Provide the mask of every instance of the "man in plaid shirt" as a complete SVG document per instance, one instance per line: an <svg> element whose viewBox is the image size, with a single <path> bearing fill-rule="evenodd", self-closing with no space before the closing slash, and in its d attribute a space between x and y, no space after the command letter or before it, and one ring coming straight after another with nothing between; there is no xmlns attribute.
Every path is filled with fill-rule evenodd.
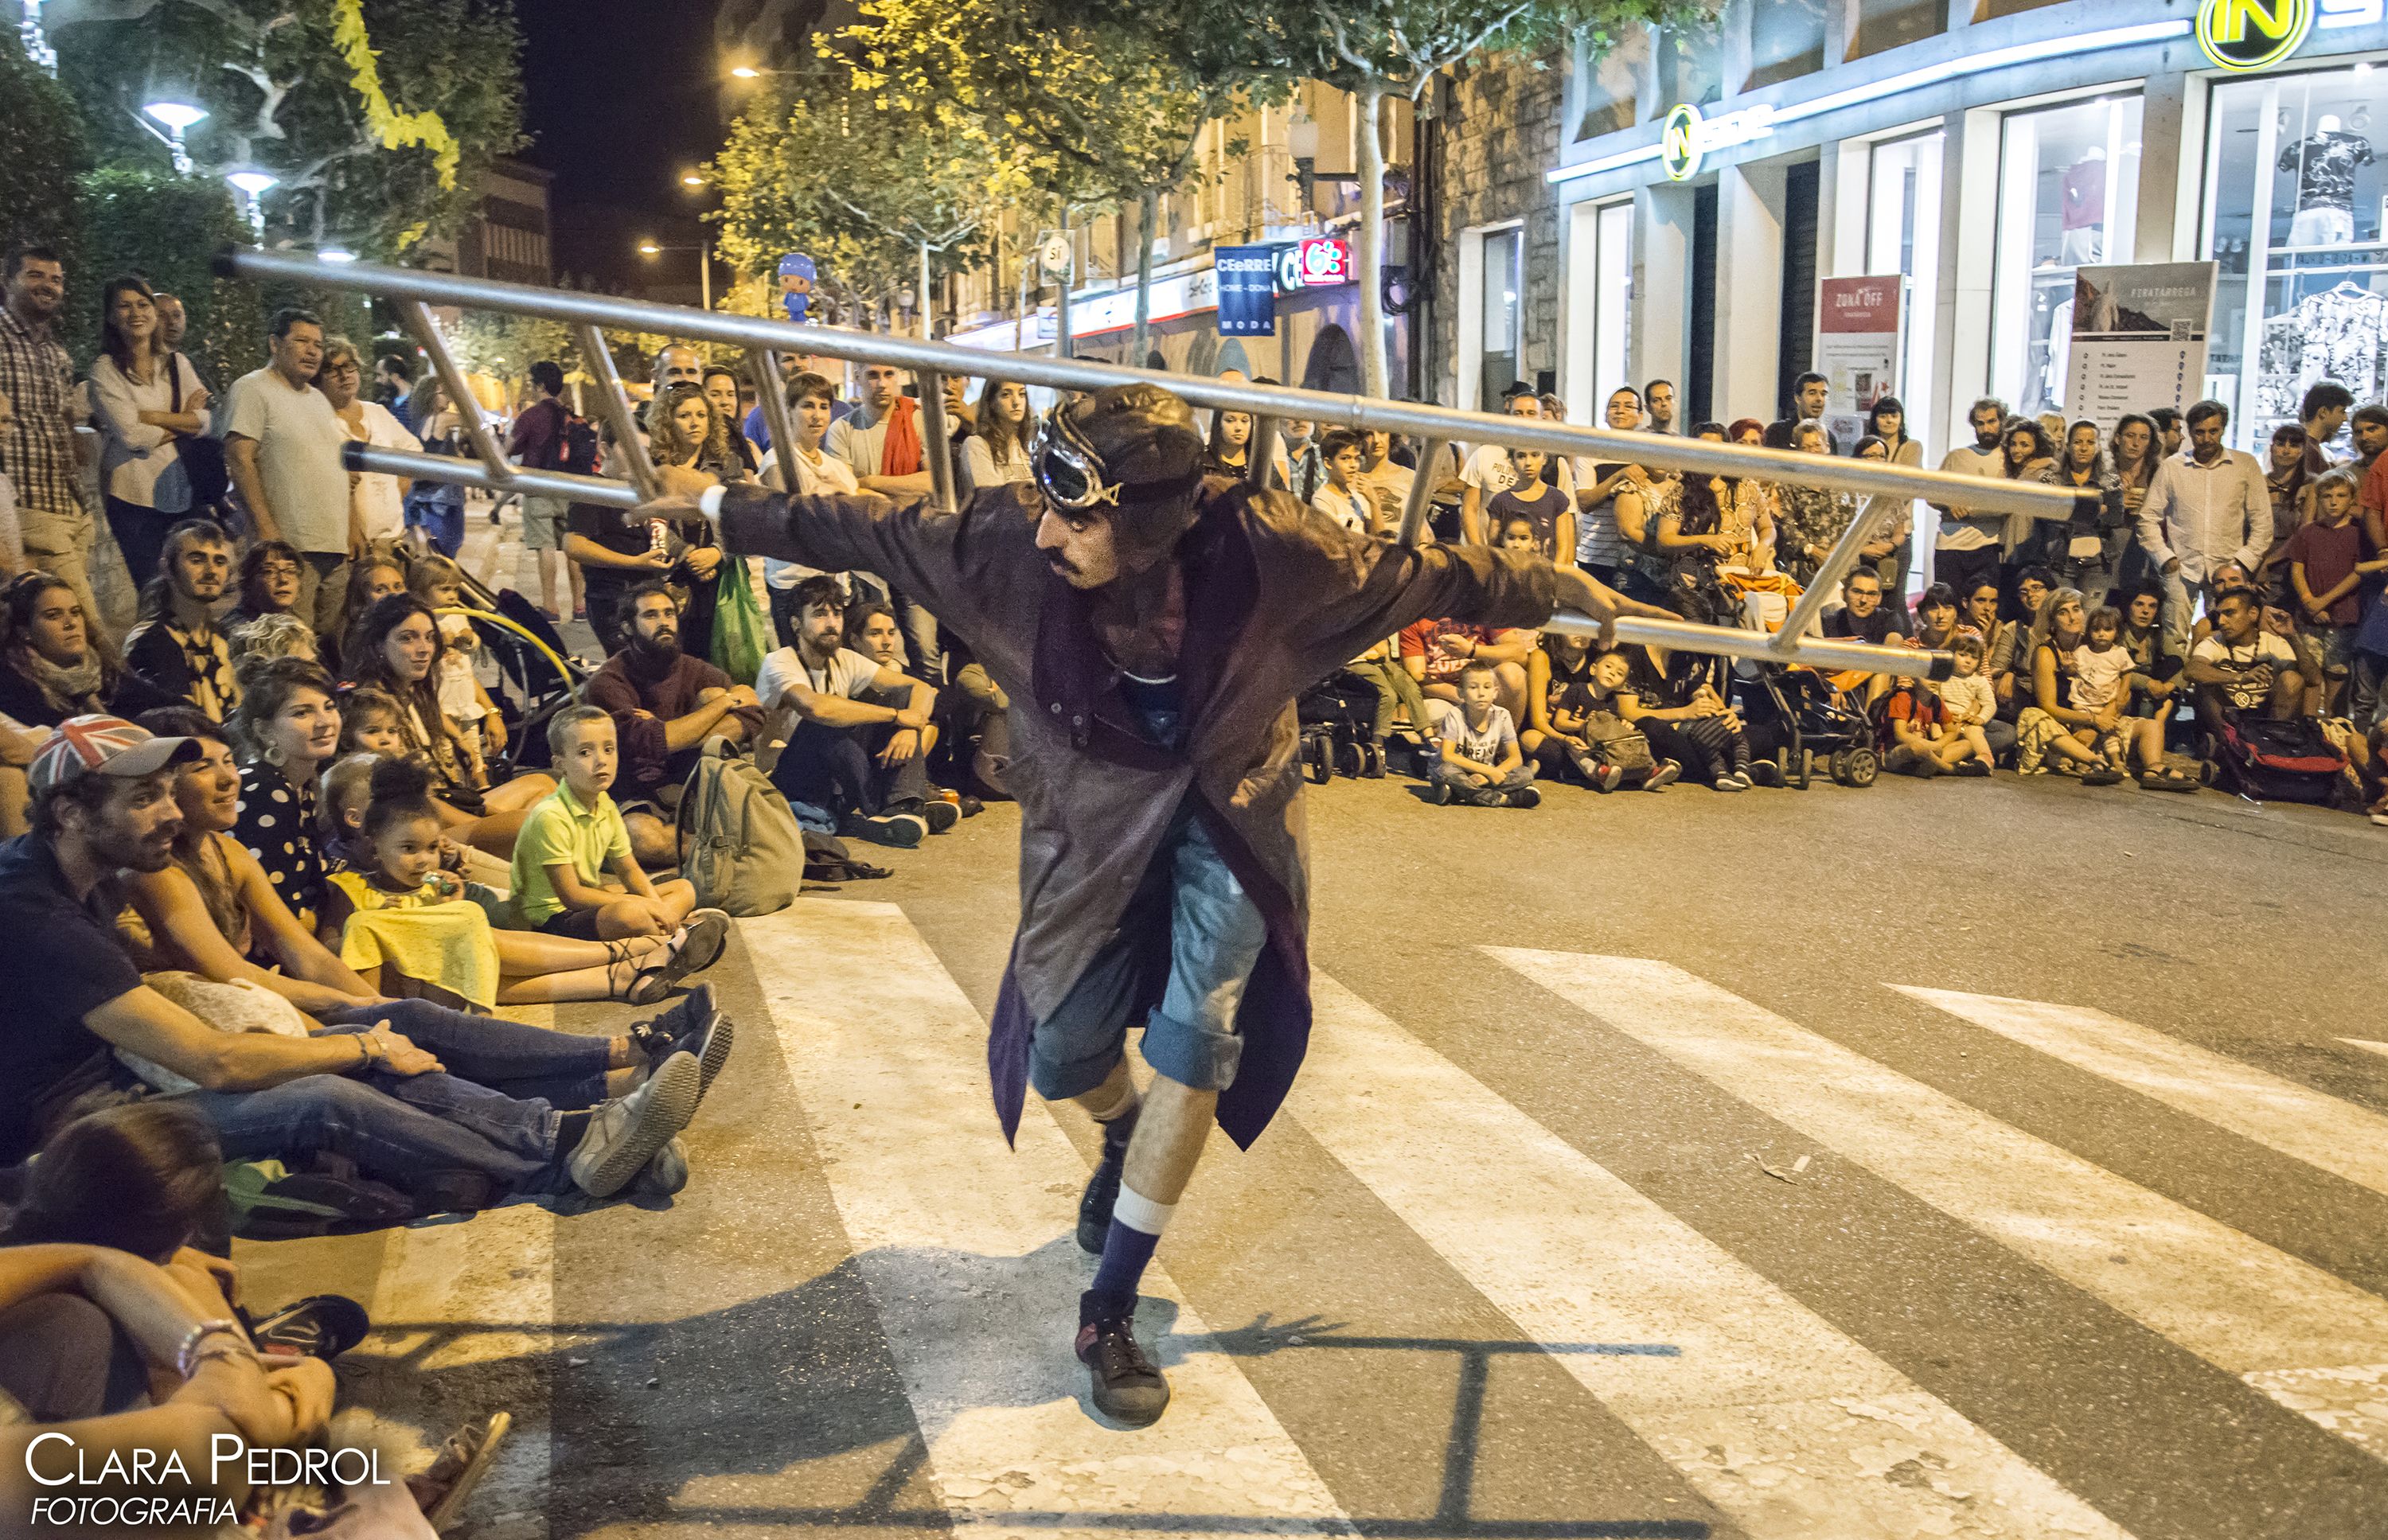
<svg viewBox="0 0 2388 1540"><path fill-rule="evenodd" d="M0 464L13 481L28 563L65 580L95 623L100 612L87 572L97 527L86 496L75 438L71 359L54 335L54 324L63 306L65 276L62 261L53 248L33 244L12 252L6 271L6 307L0 313L0 391L13 403L14 416L0 442Z"/></svg>

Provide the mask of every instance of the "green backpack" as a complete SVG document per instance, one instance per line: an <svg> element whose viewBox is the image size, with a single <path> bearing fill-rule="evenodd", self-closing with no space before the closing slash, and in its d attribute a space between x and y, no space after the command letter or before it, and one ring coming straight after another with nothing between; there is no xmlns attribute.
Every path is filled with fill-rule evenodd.
<svg viewBox="0 0 2388 1540"><path fill-rule="evenodd" d="M706 742L704 754L685 783L675 818L682 853L681 874L694 886L699 905L719 908L735 917L766 915L787 907L796 895L804 877L806 852L804 834L788 802L760 768L717 739Z"/></svg>

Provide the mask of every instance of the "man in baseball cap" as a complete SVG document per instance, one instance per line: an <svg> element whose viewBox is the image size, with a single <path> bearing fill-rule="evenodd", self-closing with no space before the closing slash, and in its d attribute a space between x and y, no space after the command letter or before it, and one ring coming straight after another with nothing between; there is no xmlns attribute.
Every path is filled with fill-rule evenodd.
<svg viewBox="0 0 2388 1540"><path fill-rule="evenodd" d="M122 718L103 713L73 716L58 726L36 751L28 773L31 792L37 798L88 774L122 780L146 776L200 754L197 740L180 737L159 737Z"/></svg>

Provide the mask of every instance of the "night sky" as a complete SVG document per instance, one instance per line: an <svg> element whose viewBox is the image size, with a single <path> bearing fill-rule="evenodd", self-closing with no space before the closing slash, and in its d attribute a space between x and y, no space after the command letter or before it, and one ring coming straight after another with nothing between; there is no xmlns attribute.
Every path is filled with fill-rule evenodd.
<svg viewBox="0 0 2388 1540"><path fill-rule="evenodd" d="M591 274L609 286L636 287L654 278L693 285L695 258L686 252L642 259L634 248L641 237L691 246L697 239L699 198L681 187L679 177L718 147L724 128L718 114L719 79L713 40L714 0L515 0L525 38L526 128L534 140L525 158L555 173L552 251L558 273Z"/></svg>

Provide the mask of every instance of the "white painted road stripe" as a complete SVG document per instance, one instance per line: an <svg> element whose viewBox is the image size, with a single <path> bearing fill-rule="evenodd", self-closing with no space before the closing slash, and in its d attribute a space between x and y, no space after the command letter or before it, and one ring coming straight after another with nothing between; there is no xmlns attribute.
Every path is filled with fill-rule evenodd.
<svg viewBox="0 0 2388 1540"><path fill-rule="evenodd" d="M1893 984L1899 992L2232 1132L2242 1138L2373 1191L2388 1195L2388 1117L2163 1033L2093 1009Z"/></svg>
<svg viewBox="0 0 2388 1540"><path fill-rule="evenodd" d="M2139 1322L2379 1457L2388 1459L2388 1302L1988 1116L1676 967L1662 962L1489 947L1507 966L1762 1111L2002 1243Z"/></svg>
<svg viewBox="0 0 2388 1540"><path fill-rule="evenodd" d="M1721 1509L1762 1540L1902 1540L1920 1534L2121 1537L2125 1533L2060 1484L1326 976L1313 973L1316 1030L1289 1108L1327 1149L1534 1342L1665 1344L1672 1355L1557 1353L1558 1362Z"/></svg>
<svg viewBox="0 0 2388 1540"><path fill-rule="evenodd" d="M990 1534L1183 1537L1186 1515L1213 1515L1237 1533L1352 1533L1331 1494L1234 1362L1205 1344L1206 1326L1181 1301L1173 1332L1151 1345L1171 1377L1174 1405L1156 1427L1128 1433L1101 1426L1081 1406L1087 1375L1071 1354L1077 1297L1093 1269L1073 1241L1076 1199L1089 1168L1033 1097L1014 1152L1006 1149L987 1097L984 1022L896 905L802 898L782 913L741 925L830 1185L928 1446L932 1475L958 1526ZM1146 1294L1175 1300L1174 1287L1158 1268L1146 1275Z"/></svg>
<svg viewBox="0 0 2388 1540"><path fill-rule="evenodd" d="M2341 1037L2337 1041L2388 1057L2388 1042L2372 1040Z"/></svg>

